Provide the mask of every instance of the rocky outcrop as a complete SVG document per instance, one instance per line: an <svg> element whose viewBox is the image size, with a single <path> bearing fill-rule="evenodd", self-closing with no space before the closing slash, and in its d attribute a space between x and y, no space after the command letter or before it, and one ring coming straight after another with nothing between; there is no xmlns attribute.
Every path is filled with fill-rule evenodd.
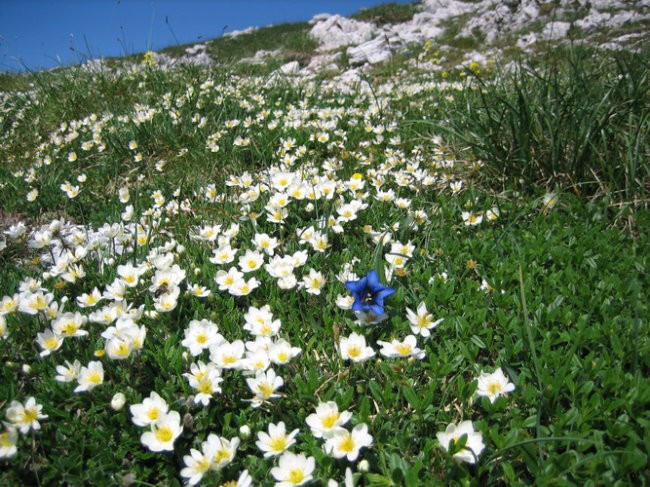
<svg viewBox="0 0 650 487"><path fill-rule="evenodd" d="M538 0L489 0L473 1L451 0L422 0L420 11L408 22L380 27L335 15L321 14L312 19L311 35L319 42L319 51L326 52L345 47L349 63L354 66L371 65L387 61L397 52L407 49L410 44L438 40L446 33L446 26L455 23L461 25L458 36L477 39L485 49L497 43L507 35L516 37L516 45L523 50L530 49L540 41L563 41L570 37L572 28L577 28L584 34L588 35L602 28L615 29L630 23L650 19L650 0L561 0L554 5ZM620 43L640 44L642 36L622 36L600 47L611 48Z"/></svg>

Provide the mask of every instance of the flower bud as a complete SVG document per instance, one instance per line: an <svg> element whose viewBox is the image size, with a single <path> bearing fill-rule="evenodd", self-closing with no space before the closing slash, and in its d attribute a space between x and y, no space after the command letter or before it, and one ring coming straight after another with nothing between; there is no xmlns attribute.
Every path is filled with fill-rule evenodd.
<svg viewBox="0 0 650 487"><path fill-rule="evenodd" d="M120 411L124 406L126 401L126 398L124 394L120 392L119 392L115 394L111 400L111 405L112 409L116 411Z"/></svg>
<svg viewBox="0 0 650 487"><path fill-rule="evenodd" d="M244 425L239 428L239 435L241 439L248 439L251 435L251 430L249 426L248 425Z"/></svg>
<svg viewBox="0 0 650 487"><path fill-rule="evenodd" d="M367 460L364 459L360 461L357 466L358 471L364 473L368 472L370 468L369 463Z"/></svg>

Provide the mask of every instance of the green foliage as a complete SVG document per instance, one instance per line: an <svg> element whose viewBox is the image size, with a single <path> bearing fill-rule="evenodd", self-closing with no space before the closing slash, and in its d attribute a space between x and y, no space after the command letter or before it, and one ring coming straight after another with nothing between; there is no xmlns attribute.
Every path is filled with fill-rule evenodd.
<svg viewBox="0 0 650 487"><path fill-rule="evenodd" d="M478 157L489 161L494 170L495 180L509 184L520 182L524 188L530 189L541 183L549 188L564 187L582 195L611 195L634 206L647 204L647 189L650 173L648 164L650 119L648 68L647 57L623 54L594 60L590 49L575 49L547 63L535 64L520 62L515 68L491 78L481 79L478 90L464 90L455 107L467 116L452 116L443 122L462 143L469 144Z"/></svg>
<svg viewBox="0 0 650 487"><path fill-rule="evenodd" d="M396 24L406 22L412 19L414 14L419 11L419 2L414 2L410 3L390 3L362 9L358 12L352 15L351 18L360 21L370 22L380 26L388 24Z"/></svg>

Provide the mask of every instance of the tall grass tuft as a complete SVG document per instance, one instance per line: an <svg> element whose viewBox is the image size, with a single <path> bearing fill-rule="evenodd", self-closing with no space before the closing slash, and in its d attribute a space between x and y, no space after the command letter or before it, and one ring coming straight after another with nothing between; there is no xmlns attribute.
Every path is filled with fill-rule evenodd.
<svg viewBox="0 0 650 487"><path fill-rule="evenodd" d="M539 66L531 62L519 62L501 71L494 80L479 79L479 89L462 91L462 109L468 115L449 117L449 130L491 166L502 184L516 182L529 191L540 183L548 187L563 187L583 196L608 195L620 203L629 203L635 206L647 206L650 180L650 118L649 68L647 55L623 53L598 57L586 49L572 49L567 53Z"/></svg>

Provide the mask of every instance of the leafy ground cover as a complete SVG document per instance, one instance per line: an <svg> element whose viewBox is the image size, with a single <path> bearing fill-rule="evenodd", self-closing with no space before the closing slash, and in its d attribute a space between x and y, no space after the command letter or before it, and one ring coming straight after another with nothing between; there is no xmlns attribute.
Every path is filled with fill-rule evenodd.
<svg viewBox="0 0 650 487"><path fill-rule="evenodd" d="M333 77L302 79L238 75L227 70L190 67L164 71L149 63L132 70L91 73L75 68L4 82L11 88L2 93L0 307L2 484L12 485L108 485L253 484L438 485L587 485L640 483L649 476L650 408L648 317L647 114L647 55L609 57L598 63L526 64L509 73L496 66L472 66L443 74L418 68L431 47L426 46L352 84ZM602 104L585 108L604 94Z"/></svg>

